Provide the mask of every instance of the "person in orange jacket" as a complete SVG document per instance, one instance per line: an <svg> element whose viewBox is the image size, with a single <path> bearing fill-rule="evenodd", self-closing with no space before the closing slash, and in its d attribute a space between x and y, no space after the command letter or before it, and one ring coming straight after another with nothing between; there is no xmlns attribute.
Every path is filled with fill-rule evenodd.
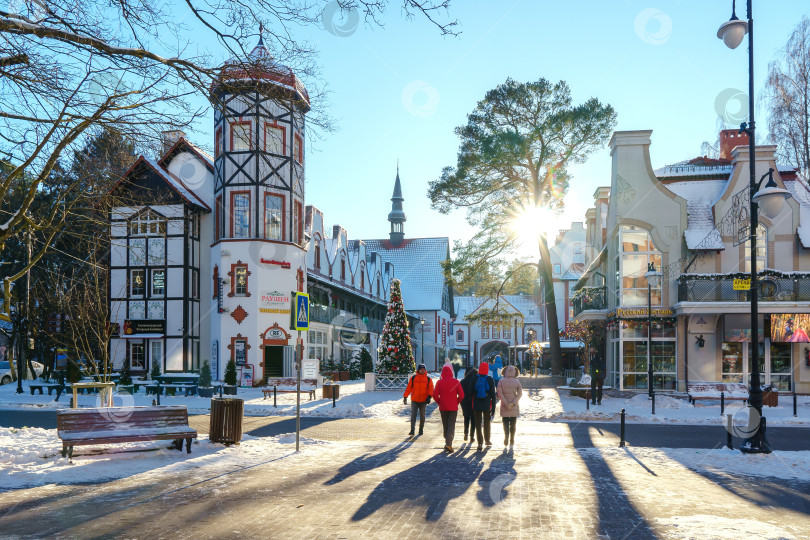
<svg viewBox="0 0 810 540"><path fill-rule="evenodd" d="M432 398L434 386L431 378L427 375L426 366L423 364L419 364L416 373L410 379L403 396L403 403L407 405L407 399L410 394L411 398L411 426L409 436L414 436L417 412L419 412L420 418L419 436L423 434L425 421L426 407Z"/></svg>
<svg viewBox="0 0 810 540"><path fill-rule="evenodd" d="M456 418L457 420L458 407L464 397L464 392L460 383L453 375L453 368L449 365L445 365L442 370L441 378L436 384L433 396L439 407L445 440L445 445L444 450L448 453L453 453L452 443L454 437Z"/></svg>

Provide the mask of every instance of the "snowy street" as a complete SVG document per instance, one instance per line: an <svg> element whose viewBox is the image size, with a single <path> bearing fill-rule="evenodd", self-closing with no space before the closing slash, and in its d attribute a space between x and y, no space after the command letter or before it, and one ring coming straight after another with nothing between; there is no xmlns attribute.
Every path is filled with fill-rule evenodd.
<svg viewBox="0 0 810 540"><path fill-rule="evenodd" d="M293 395L283 395L276 410L252 390L239 390L246 403L243 443L228 448L207 440L208 421L206 399L166 397L161 403L189 404L191 425L201 434L190 455L168 449L163 441L78 448L72 464L60 456L53 403L30 403L30 394L12 410L0 410L0 425L40 425L45 427L0 427L0 536L74 537L125 536L137 538L188 537L200 538L259 537L339 538L408 536L443 531L444 537L573 538L810 538L810 429L786 424L769 429L774 454L749 456L722 447L726 435L712 406L672 405L661 399L660 416L686 411L677 422L645 421L646 400L605 397L603 405L584 412L584 400L548 389L528 391L522 400L515 450L504 449L502 426L497 416L492 428L493 446L480 453L463 441L463 420L457 423L454 455L442 455L441 427L435 405L431 405L423 437L407 438L407 410L397 392L364 392L360 383L348 383L334 409L331 400L301 401L307 411L302 419L302 452L295 454ZM627 448L618 448L618 425L612 414L623 406L628 409ZM84 396L79 404L92 407L94 397ZM1 387L4 406L14 397Z"/></svg>

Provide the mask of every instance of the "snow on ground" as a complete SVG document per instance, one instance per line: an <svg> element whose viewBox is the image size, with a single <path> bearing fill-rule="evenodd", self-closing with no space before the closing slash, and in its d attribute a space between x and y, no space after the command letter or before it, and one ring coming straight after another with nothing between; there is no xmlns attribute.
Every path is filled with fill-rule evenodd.
<svg viewBox="0 0 810 540"><path fill-rule="evenodd" d="M625 409L627 422L639 423L695 424L718 425L725 422L725 416L721 416L719 400L698 401L696 405L689 404L684 395L671 395L660 393L656 395L656 415L651 415L651 404L645 392L629 397L604 397L601 405L592 405L588 411L584 399L570 396L568 391L551 389L526 389L520 404L521 418L526 420L565 421L618 422L621 409ZM365 391L364 381L346 381L340 383L340 395L333 408L331 399L322 399L322 389L317 390L316 399L310 401L308 395L301 394L301 416L344 418L407 418L410 413L410 405L402 404L402 391L370 392ZM239 388L237 397L245 400L244 409L246 416L274 415L287 416L295 415L296 393L278 393L277 407L273 407L273 397L264 398L260 388ZM71 396L63 395L57 403L54 396L31 394L24 382L25 392L20 395L15 393L16 385L0 385L0 409L50 409L67 408ZM770 426L810 426L810 396L798 396L798 417L792 417L792 396L783 394L779 396L779 407L764 407L764 413ZM210 407L210 399L197 397L161 396L161 405L187 405L190 414L207 414ZM150 406L155 397L145 395L142 388L136 395L115 394L115 406ZM732 413L735 425L746 425L749 410L738 400L727 403L726 414ZM78 400L80 407L92 407L100 405L96 395L79 395ZM436 409L436 404L427 407L430 414Z"/></svg>
<svg viewBox="0 0 810 540"><path fill-rule="evenodd" d="M654 520L658 532L662 533L667 540L690 540L702 538L737 540L741 538L751 537L766 540L785 540L797 538L774 522L770 523L755 520L731 519L714 515L693 515L691 516L676 516L668 518L659 518Z"/></svg>
<svg viewBox="0 0 810 540"><path fill-rule="evenodd" d="M56 431L37 428L0 428L0 490L56 484L89 483L124 478L138 474L161 477L182 471L210 468L217 471L233 470L271 461L295 453L295 434L258 438L244 435L241 444L228 447L209 441L207 434L202 434L192 445L192 454L167 448L171 441L157 441L108 445L75 446L73 461L61 457L61 444ZM315 451L320 446L330 446L325 442L301 437L302 451Z"/></svg>
<svg viewBox="0 0 810 540"><path fill-rule="evenodd" d="M743 454L737 449L732 450L725 447L714 449L683 449L636 447L612 447L606 447L579 449L580 454L599 456L607 462L629 465L633 462L653 471L657 474L673 467L683 467L701 473L715 474L732 478L743 475L748 476L787 479L798 479L806 481L810 478L810 451L775 451L770 454Z"/></svg>
<svg viewBox="0 0 810 540"><path fill-rule="evenodd" d="M732 414L734 425L746 425L748 420L748 408L740 401L727 402L723 416L721 416L719 399L699 401L694 405L688 402L685 395L656 394L656 415L651 413L651 402L645 392L629 397L603 397L602 405L591 405L590 410L586 410L586 403L583 398L571 396L569 391L549 389L529 390L529 398L537 402L528 408L524 406L526 398L521 401L521 416L528 419L551 420L605 421L614 422L619 421L621 409L625 409L627 423L697 424L716 425L725 424L727 414ZM792 397L784 394L779 396L779 407L764 407L763 413L767 420L769 426L810 426L810 396L801 396L797 398L798 416L793 418Z"/></svg>

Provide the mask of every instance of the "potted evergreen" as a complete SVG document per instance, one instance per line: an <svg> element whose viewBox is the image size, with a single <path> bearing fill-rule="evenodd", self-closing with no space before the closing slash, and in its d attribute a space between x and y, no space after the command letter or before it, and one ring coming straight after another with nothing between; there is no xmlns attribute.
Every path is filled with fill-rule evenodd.
<svg viewBox="0 0 810 540"><path fill-rule="evenodd" d="M237 385L236 366L235 362L232 358L227 364L224 379L224 385L223 390L224 394L231 395L237 395Z"/></svg>
<svg viewBox="0 0 810 540"><path fill-rule="evenodd" d="M117 385L118 392L123 393L132 394L134 388L132 379L130 371L130 361L128 357L124 362Z"/></svg>
<svg viewBox="0 0 810 540"><path fill-rule="evenodd" d="M197 393L199 397L209 398L213 397L214 389L211 385L212 378L211 374L209 361L207 359L203 361L198 382Z"/></svg>
<svg viewBox="0 0 810 540"><path fill-rule="evenodd" d="M161 370L160 366L158 362L153 361L152 364L150 374L150 378L153 380L157 380L157 379L161 374Z"/></svg>

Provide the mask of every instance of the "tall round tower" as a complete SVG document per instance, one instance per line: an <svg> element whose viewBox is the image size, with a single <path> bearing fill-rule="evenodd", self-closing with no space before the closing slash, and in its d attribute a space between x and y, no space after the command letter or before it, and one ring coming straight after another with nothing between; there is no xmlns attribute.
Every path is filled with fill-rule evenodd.
<svg viewBox="0 0 810 540"><path fill-rule="evenodd" d="M293 71L275 61L261 39L246 59L234 59L225 63L211 91L214 104L215 167L216 173L212 265L216 289L211 320L214 348L211 355L218 357L218 373L221 377L229 359L235 359L240 375L251 375L255 385L269 376L289 376L292 370L294 341L290 331L290 292L306 290L306 254L304 243L305 176L304 171L305 115L310 109L308 92Z"/></svg>

